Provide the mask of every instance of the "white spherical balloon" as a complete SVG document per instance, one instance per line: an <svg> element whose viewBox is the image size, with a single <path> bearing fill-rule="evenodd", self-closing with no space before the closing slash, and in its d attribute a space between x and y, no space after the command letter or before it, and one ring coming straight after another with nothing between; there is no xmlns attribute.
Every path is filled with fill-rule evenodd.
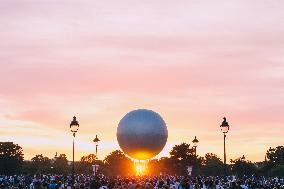
<svg viewBox="0 0 284 189"><path fill-rule="evenodd" d="M140 160L144 160L149 159L155 156L160 153L160 152L164 147L167 141L168 133L166 125L164 121L161 116L157 113L151 110L142 109L138 109L128 113L123 117L119 123L117 130L117 139L120 146L124 153L135 159Z"/></svg>

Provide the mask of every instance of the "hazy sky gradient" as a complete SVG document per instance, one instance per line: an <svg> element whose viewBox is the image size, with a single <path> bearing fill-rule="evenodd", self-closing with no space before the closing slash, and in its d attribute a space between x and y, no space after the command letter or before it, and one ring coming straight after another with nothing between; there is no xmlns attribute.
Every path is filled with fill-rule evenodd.
<svg viewBox="0 0 284 189"><path fill-rule="evenodd" d="M272 1L254 0L215 1L207 0L202 1L182 0L173 1L165 0L146 0L142 1L130 0L118 1L112 0L75 0L1 0L0 5L0 113L1 141L14 141L23 147L26 160L40 153L52 157L56 152L67 154L71 160L72 146L72 137L68 127L73 115L77 116L80 123L80 128L76 140L76 160L87 153L94 153L94 145L91 141L97 133L102 142L99 147L99 159L119 147L116 141L116 128L119 121L126 113L134 109L142 108L151 109L159 113L167 123L169 134L168 143L159 157L167 155L173 145L192 141L195 135L200 141L197 151L200 155L210 152L223 156L223 136L219 129L223 116L227 116L231 127L227 139L228 159L239 157L243 155L254 161L263 160L266 150L271 146L283 145L284 125L284 2L279 0Z"/></svg>

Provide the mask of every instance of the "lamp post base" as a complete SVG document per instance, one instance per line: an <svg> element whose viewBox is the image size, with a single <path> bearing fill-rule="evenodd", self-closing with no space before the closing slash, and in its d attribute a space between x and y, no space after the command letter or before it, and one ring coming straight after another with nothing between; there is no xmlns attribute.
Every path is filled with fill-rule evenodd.
<svg viewBox="0 0 284 189"><path fill-rule="evenodd" d="M95 164L97 165L92 165L93 170L94 174L95 177L97 172L97 171L99 167L99 165Z"/></svg>

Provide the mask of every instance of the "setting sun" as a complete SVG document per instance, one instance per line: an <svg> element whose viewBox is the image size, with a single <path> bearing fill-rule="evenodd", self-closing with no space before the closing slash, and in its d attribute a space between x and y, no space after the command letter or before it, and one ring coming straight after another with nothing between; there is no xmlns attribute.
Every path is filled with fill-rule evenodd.
<svg viewBox="0 0 284 189"><path fill-rule="evenodd" d="M136 165L136 171L137 175L141 175L143 170L143 166L141 165Z"/></svg>
<svg viewBox="0 0 284 189"><path fill-rule="evenodd" d="M135 160L137 161L134 160L135 163L136 175L140 176L141 175L145 174L146 168L146 163L148 162L144 161L139 160L141 161L139 161Z"/></svg>

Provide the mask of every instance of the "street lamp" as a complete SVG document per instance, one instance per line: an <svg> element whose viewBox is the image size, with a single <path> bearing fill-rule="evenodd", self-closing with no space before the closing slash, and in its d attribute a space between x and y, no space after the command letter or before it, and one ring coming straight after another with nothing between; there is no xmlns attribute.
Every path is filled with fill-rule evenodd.
<svg viewBox="0 0 284 189"><path fill-rule="evenodd" d="M241 159L243 166L243 172L246 177L247 172L246 174L247 170L246 172L246 166L245 157L244 154L241 158Z"/></svg>
<svg viewBox="0 0 284 189"><path fill-rule="evenodd" d="M220 125L221 129L222 133L223 131L224 137L224 169L226 173L226 147L225 143L226 139L226 133L228 133L229 129L229 125L226 119L226 117L224 117L223 120L222 124Z"/></svg>
<svg viewBox="0 0 284 189"><path fill-rule="evenodd" d="M79 125L78 121L77 121L75 116L74 115L73 119L70 124L70 129L73 134L73 157L72 170L73 184L73 186L75 182L74 181L75 177L74 176L74 142L75 136L78 131L79 127Z"/></svg>
<svg viewBox="0 0 284 189"><path fill-rule="evenodd" d="M199 142L196 137L196 135L193 141L192 141L194 149L195 157L196 155L196 149L198 145L198 141Z"/></svg>
<svg viewBox="0 0 284 189"><path fill-rule="evenodd" d="M100 141L98 137L97 138L97 134L95 138L93 141L95 143L96 147L96 152L95 157L96 155L95 159L97 159L97 150L99 149L97 149L99 141ZM96 175L96 173L97 169L96 171L97 165L95 165L95 171L94 171ZM96 161L95 162L96 164Z"/></svg>
<svg viewBox="0 0 284 189"><path fill-rule="evenodd" d="M193 165L194 169L190 171L195 171L193 173L195 174L196 171L194 170L197 170L197 160L196 149L198 145L198 141L199 142L196 137L196 135L192 142L193 143L194 155L194 167Z"/></svg>

